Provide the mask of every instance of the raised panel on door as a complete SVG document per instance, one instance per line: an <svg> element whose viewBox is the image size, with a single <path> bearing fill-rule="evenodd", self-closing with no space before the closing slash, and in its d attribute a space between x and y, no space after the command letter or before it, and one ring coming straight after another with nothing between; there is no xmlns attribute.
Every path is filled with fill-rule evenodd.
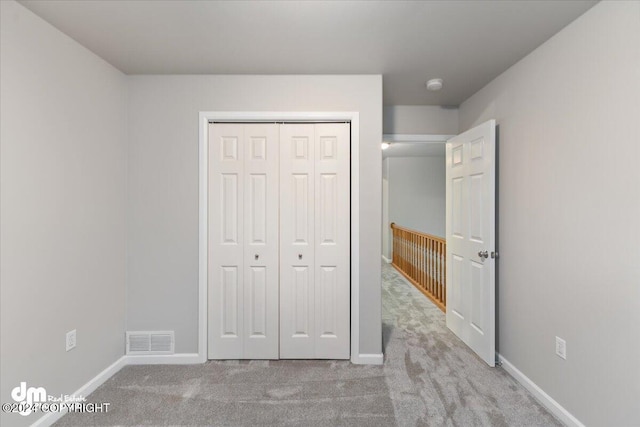
<svg viewBox="0 0 640 427"><path fill-rule="evenodd" d="M291 271L292 275L291 288L292 317L291 330L291 337L296 338L309 339L311 336L312 319L310 315L311 289L310 290L311 279L310 268L307 266L293 266Z"/></svg>
<svg viewBox="0 0 640 427"><path fill-rule="evenodd" d="M455 317L461 321L463 321L467 315L462 287L466 277L465 270L466 263L464 258L458 254L451 252L450 259L449 277L447 281L448 292L447 299L447 306Z"/></svg>
<svg viewBox="0 0 640 427"><path fill-rule="evenodd" d="M242 125L229 124L217 125L209 124L209 204L208 208L209 218L208 303L209 322L208 329L208 358L225 359L234 359L241 358L243 353L243 310L244 276L243 247L244 231L241 219L244 212L244 180L243 129Z"/></svg>
<svg viewBox="0 0 640 427"><path fill-rule="evenodd" d="M314 172L314 124L282 124L280 128L280 316L280 358L311 358L315 356L315 317L314 294L315 290L314 263L314 203L315 189L313 184Z"/></svg>
<svg viewBox="0 0 640 427"><path fill-rule="evenodd" d="M315 124L315 169L314 174L315 194L315 293L315 358L348 359L350 355L350 223L349 191L350 187L350 133L349 124L343 123Z"/></svg>
<svg viewBox="0 0 640 427"><path fill-rule="evenodd" d="M278 126L274 124L244 124L244 170L245 178L244 223L244 309L243 352L242 359L277 359L279 354L279 305L278 296L279 288L278 259L279 237L278 229L279 167L279 137Z"/></svg>
<svg viewBox="0 0 640 427"><path fill-rule="evenodd" d="M220 294L219 294L221 305L220 315L221 319L221 323L220 334L222 338L229 339L237 339L241 334L239 322L239 318L238 305L240 296L239 293L240 288L239 273L237 266L221 266L220 270L214 273L219 274L218 280L220 280Z"/></svg>
<svg viewBox="0 0 640 427"><path fill-rule="evenodd" d="M469 323L473 333L484 335L485 325L486 319L485 321L484 314L486 309L483 305L484 296L483 294L485 290L483 285L484 275L484 263L472 260L470 263L470 279L468 283L468 294L470 298L469 307Z"/></svg>

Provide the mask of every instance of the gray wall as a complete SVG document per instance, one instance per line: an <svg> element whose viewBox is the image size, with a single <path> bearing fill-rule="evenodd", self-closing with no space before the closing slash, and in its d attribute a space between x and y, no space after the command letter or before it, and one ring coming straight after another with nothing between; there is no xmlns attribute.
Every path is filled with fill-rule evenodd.
<svg viewBox="0 0 640 427"><path fill-rule="evenodd" d="M445 161L444 157L435 156L433 157L408 157L388 158L389 206L389 222L395 222L397 225L441 237L445 237L445 204L446 188Z"/></svg>
<svg viewBox="0 0 640 427"><path fill-rule="evenodd" d="M454 107L428 106L413 106L393 105L384 107L384 117L383 126L385 134L431 134L454 135L458 133L459 118L458 115L458 109Z"/></svg>
<svg viewBox="0 0 640 427"><path fill-rule="evenodd" d="M381 217L381 188L382 78L378 75L364 76L133 76L129 78L128 237L128 294L127 329L176 330L176 352L188 353L197 352L198 280L198 111L360 111L360 353L381 353L380 229Z"/></svg>
<svg viewBox="0 0 640 427"><path fill-rule="evenodd" d="M0 89L2 93L0 109L1 171L0 204L1 321L0 386L2 403L11 402L10 391L23 380L30 386L43 386L50 395L73 392L124 354L123 337L125 313L125 204L126 84L124 75L14 1L1 1ZM18 426L33 423L41 413L24 416L2 412L0 424ZM77 348L65 353L65 332L75 328L77 332Z"/></svg>
<svg viewBox="0 0 640 427"><path fill-rule="evenodd" d="M494 117L499 124L499 249L499 352L587 426L623 426L640 425L640 203L640 2L601 2L460 106L461 131ZM567 361L554 355L555 335L567 340Z"/></svg>

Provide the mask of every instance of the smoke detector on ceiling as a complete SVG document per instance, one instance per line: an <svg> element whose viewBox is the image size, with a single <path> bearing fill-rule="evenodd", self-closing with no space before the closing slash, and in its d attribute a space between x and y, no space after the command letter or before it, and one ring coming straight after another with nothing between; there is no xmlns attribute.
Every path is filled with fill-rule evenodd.
<svg viewBox="0 0 640 427"><path fill-rule="evenodd" d="M431 79L426 82L426 86L428 90L433 91L438 91L442 88L443 84L443 80L440 78L434 78L436 79Z"/></svg>

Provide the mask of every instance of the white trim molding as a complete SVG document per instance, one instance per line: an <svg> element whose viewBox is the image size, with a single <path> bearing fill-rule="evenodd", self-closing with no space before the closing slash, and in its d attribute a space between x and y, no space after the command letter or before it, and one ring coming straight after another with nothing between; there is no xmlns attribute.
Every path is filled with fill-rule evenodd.
<svg viewBox="0 0 640 427"><path fill-rule="evenodd" d="M123 368L124 366L128 365L128 356L123 356L109 366L70 395L86 397L94 391L101 385ZM68 412L64 411L58 412L49 412L35 421L31 426L34 427L39 427L50 426L64 416Z"/></svg>
<svg viewBox="0 0 640 427"><path fill-rule="evenodd" d="M199 112L199 259L198 350L197 357L201 364L207 360L207 304L208 248L207 242L208 230L208 133L209 123L218 121L235 122L249 121L262 122L302 122L325 121L347 121L351 123L351 247L351 363L376 363L373 359L359 356L359 199L359 112L213 112Z"/></svg>
<svg viewBox="0 0 640 427"><path fill-rule="evenodd" d="M355 357L355 361L352 355L352 363L360 364L381 365L384 363L384 357L382 352L377 354L360 354Z"/></svg>
<svg viewBox="0 0 640 427"><path fill-rule="evenodd" d="M550 396L529 378L506 359L502 355L498 354L498 358L501 363L502 368L524 387L546 408L566 425L572 427L586 427L579 420Z"/></svg>
<svg viewBox="0 0 640 427"><path fill-rule="evenodd" d="M392 262L392 260L388 258L383 255L382 256L382 260L386 263L388 264Z"/></svg>
<svg viewBox="0 0 640 427"><path fill-rule="evenodd" d="M126 365L150 365L159 364L174 365L197 364L203 363L200 359L199 354L195 353L177 353L179 354L163 355L126 355Z"/></svg>
<svg viewBox="0 0 640 427"><path fill-rule="evenodd" d="M383 134L383 142L394 143L444 143L448 140L457 135L445 135L435 134L431 135L427 134Z"/></svg>

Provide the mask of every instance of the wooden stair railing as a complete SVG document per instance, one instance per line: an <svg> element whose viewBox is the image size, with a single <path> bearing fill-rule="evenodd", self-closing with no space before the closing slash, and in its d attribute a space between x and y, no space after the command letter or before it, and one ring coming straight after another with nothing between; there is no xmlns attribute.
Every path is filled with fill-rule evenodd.
<svg viewBox="0 0 640 427"><path fill-rule="evenodd" d="M391 227L393 234L393 244L392 265L418 289L443 311L446 312L446 239L401 227L392 222Z"/></svg>

